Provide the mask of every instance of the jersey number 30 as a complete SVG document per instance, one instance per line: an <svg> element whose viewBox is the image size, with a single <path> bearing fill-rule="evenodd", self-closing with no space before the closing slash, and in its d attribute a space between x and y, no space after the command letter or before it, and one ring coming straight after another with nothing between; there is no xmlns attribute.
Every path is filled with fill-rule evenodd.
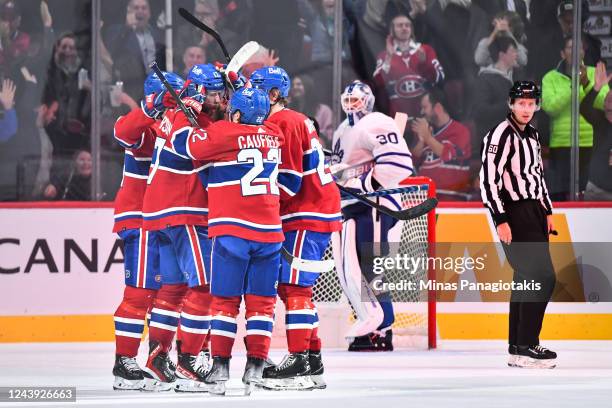
<svg viewBox="0 0 612 408"><path fill-rule="evenodd" d="M389 143L394 144L398 144L398 137L396 133L394 132L390 132L392 133L376 135L376 137L380 144L383 145Z"/></svg>
<svg viewBox="0 0 612 408"><path fill-rule="evenodd" d="M253 166L241 179L240 183L243 196L247 196L268 194L268 190L266 184L269 184L270 188L269 194L276 195L280 194L277 182L279 168L278 167L280 160L280 149L270 149L267 154L266 161L274 163L274 168L269 177L260 177L264 170L264 164L263 153L257 149L243 149L238 153L237 160L240 163L245 163L252 162Z"/></svg>

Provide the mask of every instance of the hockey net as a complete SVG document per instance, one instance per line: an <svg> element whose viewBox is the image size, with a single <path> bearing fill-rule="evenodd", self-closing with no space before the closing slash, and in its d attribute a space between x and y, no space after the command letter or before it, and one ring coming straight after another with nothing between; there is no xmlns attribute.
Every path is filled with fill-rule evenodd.
<svg viewBox="0 0 612 408"><path fill-rule="evenodd" d="M393 325L394 343L401 346L436 348L436 322L435 293L430 290L416 291L392 291L395 314L395 321ZM399 243L395 253L391 252L388 256L395 256L396 253L405 254L412 257L433 256L433 244L435 240L435 209L426 215L407 221L400 221L389 231L389 242ZM314 299L319 309L329 307L341 307L345 309L347 319L353 318L350 306L342 290L335 268L331 271L320 275L314 288ZM400 186L413 187L407 192L402 194L402 207L407 208L412 207L435 195L435 185L431 179L424 177L412 177L404 181ZM428 269L425 262L425 267L412 274L404 270L395 269L385 273L389 282L412 281L419 287L419 281L433 279L433 270ZM332 259L331 244L326 251L324 259Z"/></svg>

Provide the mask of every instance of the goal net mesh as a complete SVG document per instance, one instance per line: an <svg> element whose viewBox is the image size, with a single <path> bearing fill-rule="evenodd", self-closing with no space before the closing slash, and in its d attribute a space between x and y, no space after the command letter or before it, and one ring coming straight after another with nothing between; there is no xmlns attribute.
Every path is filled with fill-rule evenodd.
<svg viewBox="0 0 612 408"><path fill-rule="evenodd" d="M394 334L405 335L427 336L428 321L427 308L428 294L427 290L408 290L404 291L392 291L395 313ZM395 256L397 253L411 257L427 257L430 243L428 228L428 216L424 215L415 219L404 221L400 221L389 231L389 243L399 243L399 245L391 245L391 251L388 256ZM335 268L331 271L321 274L315 286L313 300L322 306L327 303L347 305L347 318L353 318L350 307L341 287ZM428 198L430 185L426 183L419 183L411 182L409 178L402 186L411 187L409 191L401 194L402 208L410 208L422 202ZM426 281L428 273L425 262L420 264L425 266L411 273L404 269L395 269L386 271L386 277L388 282L413 281L418 289L420 281ZM325 253L324 259L333 259L331 243Z"/></svg>

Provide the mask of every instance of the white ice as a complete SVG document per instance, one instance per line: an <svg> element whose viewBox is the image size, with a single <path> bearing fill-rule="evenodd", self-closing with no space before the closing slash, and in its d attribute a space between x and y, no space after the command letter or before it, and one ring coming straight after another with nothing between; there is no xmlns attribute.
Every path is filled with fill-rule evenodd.
<svg viewBox="0 0 612 408"><path fill-rule="evenodd" d="M500 341L443 341L436 351L397 351L389 353L350 353L339 350L324 350L325 376L328 386L326 390L295 392L274 392L258 391L249 397L211 397L207 395L179 394L172 392L154 394L138 392L112 390L113 343L0 344L0 387L15 386L77 386L77 404L27 403L0 403L0 406L32 407L52 406L56 407L79 406L108 407L233 407L332 408L457 407L510 407L515 408L612 407L612 341L547 341L544 345L558 352L558 367L552 370L528 370L507 367L506 345ZM245 360L244 354L240 352L231 360L231 387L238 389ZM283 350L273 350L271 357L277 361L283 356Z"/></svg>

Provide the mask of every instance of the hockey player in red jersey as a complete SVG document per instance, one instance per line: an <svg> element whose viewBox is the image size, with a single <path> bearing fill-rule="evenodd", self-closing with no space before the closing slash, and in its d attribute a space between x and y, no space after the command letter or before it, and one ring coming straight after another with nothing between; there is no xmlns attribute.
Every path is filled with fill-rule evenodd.
<svg viewBox="0 0 612 408"><path fill-rule="evenodd" d="M444 78L444 72L437 58L436 52L431 46L415 42L414 37L413 25L410 19L404 15L399 15L392 19L386 50L380 53L377 60L377 64L373 77L377 88L384 94L379 96L378 100L385 105L383 110L388 112L393 117L398 112L404 112L413 117L420 116L420 98L426 91L426 84L433 85L441 82Z"/></svg>
<svg viewBox="0 0 612 408"><path fill-rule="evenodd" d="M257 69L249 79L254 87L264 90L270 98L271 108L269 122L279 125L285 137L285 144L281 150L282 163L279 172L279 185L281 193L281 216L285 238L283 247L296 258L320 261L329 244L331 232L341 230L340 194L329 170L325 165L322 147L312 121L304 115L285 107L290 87L290 78L282 67L273 66ZM318 335L318 317L315 305L312 301L313 288L319 273L292 268L284 259L281 264L278 293L285 305L286 311L285 319L287 340L289 353L279 365L267 367L264 372L264 387L274 389L289 389L326 388L322 376L321 341Z"/></svg>
<svg viewBox="0 0 612 408"><path fill-rule="evenodd" d="M135 359L143 332L147 313L161 284L159 265L159 255L156 235L142 229L142 207L148 173L158 125L161 117L167 107L164 103L164 87L156 75L150 74L144 84L145 100L143 100L141 109L135 109L117 120L114 130L115 139L125 150L125 156L122 183L115 200L114 231L123 240L124 248L125 280L126 285L122 301L114 315L116 346L116 355L113 373L115 377L114 389L129 390L141 389L144 382L144 376ZM164 73L165 77L175 90L180 90L184 82L182 78L173 73Z"/></svg>
<svg viewBox="0 0 612 408"><path fill-rule="evenodd" d="M176 109L167 111L160 125L160 135L156 140L143 209L144 229L158 231L160 251L160 265L162 272L162 286L157 295L152 310L149 336L150 342L150 352L145 371L147 390L165 390L175 387L177 391L206 392L206 387L203 381L206 368L198 359L198 355L205 344L209 329L210 315L209 311L211 298L209 288L210 243L207 230L208 198L202 182L206 177L206 166L173 149L172 140L190 125L183 113ZM184 103L195 115L200 126L205 129L219 116L223 106L226 92L222 76L212 64L200 64L193 67L188 76L182 96ZM181 337L176 373L167 358L179 321ZM182 274L186 277L188 285L175 277Z"/></svg>
<svg viewBox="0 0 612 408"><path fill-rule="evenodd" d="M281 244L284 239L280 217L279 192L277 181L280 151L284 138L277 125L264 121L269 112L269 100L263 91L251 88L243 88L232 95L229 108L231 122L225 121L216 122L206 129L187 128L173 137L173 148L179 153L195 160L204 160L210 163L208 178L209 210L209 235L212 239L211 264L211 291L213 298L211 308L211 351L214 364L204 380L211 385L210 393L225 394L225 383L229 378L229 363L237 330L236 320L243 295L246 308L246 332L247 362L242 380L248 395L253 386L260 383L271 340Z"/></svg>

